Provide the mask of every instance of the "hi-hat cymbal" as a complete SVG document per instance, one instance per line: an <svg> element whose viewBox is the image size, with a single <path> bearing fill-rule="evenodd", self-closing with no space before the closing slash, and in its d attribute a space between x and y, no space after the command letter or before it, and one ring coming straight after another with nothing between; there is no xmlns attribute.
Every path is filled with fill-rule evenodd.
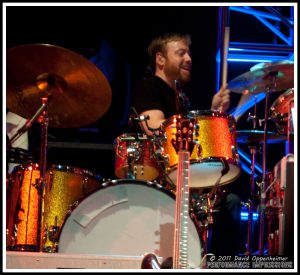
<svg viewBox="0 0 300 275"><path fill-rule="evenodd" d="M264 131L254 130L241 130L236 132L237 134L237 143L254 144L262 144L264 140ZM267 132L267 143L270 144L275 143L279 143L287 140L287 137L285 136L279 135L273 132Z"/></svg>
<svg viewBox="0 0 300 275"><path fill-rule="evenodd" d="M251 70L235 78L228 83L228 89L235 93L246 94L255 94L259 93L264 92L269 88L269 92L274 92L283 91L290 88L294 87L294 67L293 62L287 61L279 61L281 62L265 63L260 63L251 68Z"/></svg>
<svg viewBox="0 0 300 275"><path fill-rule="evenodd" d="M65 128L70 128L77 127L89 124L95 121L104 115L110 106L111 102L111 88L106 78L100 70L91 62L80 55L70 50L60 47L48 44L28 44L15 47L7 51L7 90L6 99L7 107L12 111L25 118L31 118L42 105L41 97L49 97L48 114L50 127Z"/></svg>

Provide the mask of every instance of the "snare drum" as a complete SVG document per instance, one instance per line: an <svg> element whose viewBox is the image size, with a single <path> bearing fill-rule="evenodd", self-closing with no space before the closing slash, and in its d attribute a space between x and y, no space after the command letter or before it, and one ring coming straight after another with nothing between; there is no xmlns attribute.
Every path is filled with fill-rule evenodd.
<svg viewBox="0 0 300 275"><path fill-rule="evenodd" d="M53 165L48 168L47 174L48 178L47 185L45 189L44 202L44 215L43 222L44 236L43 251L48 252L55 252L58 239L57 239L59 230L63 223L66 216L73 206L75 204L93 191L101 187L101 177L87 170L73 167L57 165Z"/></svg>
<svg viewBox="0 0 300 275"><path fill-rule="evenodd" d="M38 230L39 226L39 208L40 196L38 190L38 181L40 178L40 172L38 164L23 164L15 167L10 176L7 187L6 194L7 199L6 204L6 224L7 246L7 250L28 251L39 251Z"/></svg>
<svg viewBox="0 0 300 275"><path fill-rule="evenodd" d="M141 180L154 180L159 176L160 172L160 168L154 154L155 150L155 146L150 137L140 133L136 134L131 133L127 133L118 137L115 142L115 149L116 153L115 162L115 175L119 178L123 179L130 178L130 172L133 178Z"/></svg>
<svg viewBox="0 0 300 275"><path fill-rule="evenodd" d="M204 188L213 187L221 176L222 171L228 163L229 171L221 178L220 183L222 185L229 183L236 179L240 173L240 168L238 165L238 156L236 146L236 139L235 122L232 116L223 113L207 110L209 111L191 111L187 116L176 115L167 120L163 125L163 129L167 138L163 145L165 154L168 156L169 162L167 166L167 172L172 181L176 184L177 178L178 153L173 144L177 134L177 121L180 120L182 125L192 123L193 125L193 143L190 155L190 188Z"/></svg>
<svg viewBox="0 0 300 275"><path fill-rule="evenodd" d="M175 201L175 198L172 192L166 190L161 186L149 181L138 181L126 179L124 180L117 180L102 184L106 187L96 191L79 203L66 219L59 237L59 253L89 254L108 255L140 256L146 253L153 253L160 257L166 258L173 255L173 248ZM189 215L188 220L188 247L189 263L191 267L196 267L200 265L202 254L202 247L198 228L193 217Z"/></svg>

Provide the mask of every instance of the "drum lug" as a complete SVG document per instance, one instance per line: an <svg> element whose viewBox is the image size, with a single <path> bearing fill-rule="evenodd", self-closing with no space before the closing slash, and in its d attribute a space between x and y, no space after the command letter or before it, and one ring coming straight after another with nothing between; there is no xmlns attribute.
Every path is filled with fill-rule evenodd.
<svg viewBox="0 0 300 275"><path fill-rule="evenodd" d="M133 177L136 178L137 172L137 167L135 166L133 166ZM145 174L144 173L144 170L142 165L141 167L141 175ZM130 171L127 173L130 174Z"/></svg>
<svg viewBox="0 0 300 275"><path fill-rule="evenodd" d="M54 224L49 227L47 224L44 226L43 237L43 251L52 253L57 252L57 247L59 236L60 228L57 224L58 217L56 216L55 215ZM44 246L46 245L48 240L52 243L52 246Z"/></svg>
<svg viewBox="0 0 300 275"><path fill-rule="evenodd" d="M232 118L231 114L228 118L229 121L228 122L229 131L231 134L235 133L236 129L236 122L234 118L233 116Z"/></svg>
<svg viewBox="0 0 300 275"><path fill-rule="evenodd" d="M6 229L7 244L7 248L12 249L13 249L16 244L17 236L17 226L15 223L14 227L13 234L11 237L10 234L9 229Z"/></svg>
<svg viewBox="0 0 300 275"><path fill-rule="evenodd" d="M235 146L231 146L232 154L233 156L238 154L237 153Z"/></svg>
<svg viewBox="0 0 300 275"><path fill-rule="evenodd" d="M88 178L89 180L88 176L85 175L83 180L82 181L82 194L86 194L87 193L88 185Z"/></svg>
<svg viewBox="0 0 300 275"><path fill-rule="evenodd" d="M238 164L239 162L239 155L237 151L235 146L234 145L231 147L232 151L232 156L236 156L236 160Z"/></svg>
<svg viewBox="0 0 300 275"><path fill-rule="evenodd" d="M48 186L49 187L45 189L49 192L53 189L52 188L54 178L54 174L53 171L50 170L49 175Z"/></svg>
<svg viewBox="0 0 300 275"><path fill-rule="evenodd" d="M198 138L199 136L199 130L200 128L199 123L195 123L194 130L195 128L194 136Z"/></svg>
<svg viewBox="0 0 300 275"><path fill-rule="evenodd" d="M117 148L116 153L117 151L117 156L121 158L123 158L123 146L121 145L120 144Z"/></svg>
<svg viewBox="0 0 300 275"><path fill-rule="evenodd" d="M55 242L58 240L58 235L60 227L58 226L50 226L48 233L49 239L50 241Z"/></svg>

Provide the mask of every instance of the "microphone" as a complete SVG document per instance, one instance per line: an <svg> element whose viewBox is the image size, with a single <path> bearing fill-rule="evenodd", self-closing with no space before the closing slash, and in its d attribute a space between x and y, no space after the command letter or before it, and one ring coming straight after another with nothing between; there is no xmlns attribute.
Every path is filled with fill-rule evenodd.
<svg viewBox="0 0 300 275"><path fill-rule="evenodd" d="M130 119L131 121L142 122L140 121L145 121L150 119L149 115L140 115L142 116L132 117Z"/></svg>

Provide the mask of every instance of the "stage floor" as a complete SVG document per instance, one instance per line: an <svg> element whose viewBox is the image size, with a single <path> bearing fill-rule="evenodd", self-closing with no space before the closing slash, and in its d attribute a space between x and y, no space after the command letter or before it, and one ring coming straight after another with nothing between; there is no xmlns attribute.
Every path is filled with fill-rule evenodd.
<svg viewBox="0 0 300 275"><path fill-rule="evenodd" d="M6 251L6 269L141 269L141 263L144 256L122 256L116 255L114 256L92 255L72 254L58 253L28 252L24 252Z"/></svg>

